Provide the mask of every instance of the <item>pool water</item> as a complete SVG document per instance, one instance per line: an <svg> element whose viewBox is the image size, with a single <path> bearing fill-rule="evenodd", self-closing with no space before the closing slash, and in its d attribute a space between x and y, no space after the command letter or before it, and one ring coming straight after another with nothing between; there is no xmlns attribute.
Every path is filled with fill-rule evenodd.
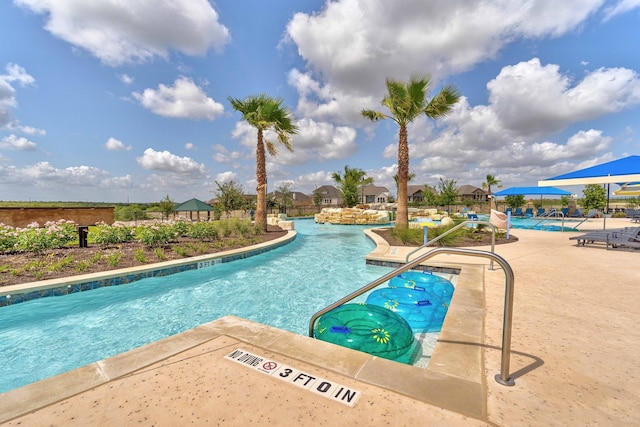
<svg viewBox="0 0 640 427"><path fill-rule="evenodd" d="M548 231L577 231L574 227L578 225L582 220L570 219L564 218L564 228L562 218L543 218L531 217L533 218L525 217L511 217L511 229L524 229ZM480 221L489 221L489 215L478 215Z"/></svg>
<svg viewBox="0 0 640 427"><path fill-rule="evenodd" d="M315 312L388 272L390 268L366 265L364 258L375 246L362 232L367 226L317 224L312 220L295 220L298 236L292 243L266 253L242 260L158 278L148 278L127 285L104 288L57 297L43 298L0 308L0 352L3 370L0 380L0 393L91 363L184 331L227 315L234 315L303 335L308 334L308 322Z"/></svg>

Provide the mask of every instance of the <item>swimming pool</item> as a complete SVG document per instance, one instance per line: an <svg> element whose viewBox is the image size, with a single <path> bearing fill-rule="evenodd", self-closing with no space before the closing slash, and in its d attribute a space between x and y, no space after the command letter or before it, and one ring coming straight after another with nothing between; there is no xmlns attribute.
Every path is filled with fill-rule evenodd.
<svg viewBox="0 0 640 427"><path fill-rule="evenodd" d="M305 335L311 315L325 306L388 272L391 268L366 265L364 258L375 246L362 232L367 226L317 224L312 220L295 220L298 237L288 245L254 257L163 277L145 279L123 286L106 287L59 297L40 298L0 309L0 353L3 357L3 373L0 377L0 392L5 391L97 361L192 328L230 314Z"/></svg>
<svg viewBox="0 0 640 427"><path fill-rule="evenodd" d="M578 225L582 220L570 219L564 218L564 228L562 218L543 218L531 217L533 218L525 217L511 217L511 229L524 229L548 231L577 231L574 227ZM479 220L485 221L489 221L489 216L482 214L478 216Z"/></svg>

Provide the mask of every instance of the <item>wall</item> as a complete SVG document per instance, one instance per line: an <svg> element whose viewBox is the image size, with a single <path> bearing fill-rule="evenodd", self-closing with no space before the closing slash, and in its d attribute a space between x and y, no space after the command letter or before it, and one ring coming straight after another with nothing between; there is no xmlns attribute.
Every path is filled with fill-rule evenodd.
<svg viewBox="0 0 640 427"><path fill-rule="evenodd" d="M390 223L389 213L385 211L368 210L353 208L323 208L321 213L315 215L315 222L320 223L343 224L356 224L367 225L386 224Z"/></svg>
<svg viewBox="0 0 640 427"><path fill-rule="evenodd" d="M62 219L74 221L77 225L93 225L101 221L112 225L114 221L114 207L61 207L57 208L53 207L0 207L0 223L15 227L24 227L33 222L37 222L42 226L49 221L56 221Z"/></svg>

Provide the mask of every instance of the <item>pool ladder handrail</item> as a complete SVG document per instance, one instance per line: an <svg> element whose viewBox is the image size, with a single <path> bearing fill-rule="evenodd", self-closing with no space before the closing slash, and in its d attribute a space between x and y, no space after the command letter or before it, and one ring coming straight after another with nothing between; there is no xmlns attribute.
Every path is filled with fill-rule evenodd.
<svg viewBox="0 0 640 427"><path fill-rule="evenodd" d="M514 379L509 376L511 347L511 341L513 314L514 274L512 269L505 259L495 253L473 249L440 247L432 249L428 252L384 275L346 296L313 314L309 323L309 337L314 337L313 329L318 318L323 315L372 289L438 254L453 254L488 258L497 262L505 272L505 290L502 345L501 358L501 368L500 373L495 375L495 381L502 385L509 386L515 385Z"/></svg>
<svg viewBox="0 0 640 427"><path fill-rule="evenodd" d="M537 217L538 218L544 218L537 222L533 225L534 228L538 226L540 224L552 218L553 214L553 218L557 218L558 215L562 217L562 220L561 231L564 231L565 216L563 212L555 209L551 209L550 211L544 214Z"/></svg>

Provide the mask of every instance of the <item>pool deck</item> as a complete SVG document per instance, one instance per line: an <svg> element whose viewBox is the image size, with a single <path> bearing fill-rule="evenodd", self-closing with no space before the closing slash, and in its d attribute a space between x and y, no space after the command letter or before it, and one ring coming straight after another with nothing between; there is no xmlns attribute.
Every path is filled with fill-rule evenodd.
<svg viewBox="0 0 640 427"><path fill-rule="evenodd" d="M640 251L607 250L602 246L576 247L570 233L512 230L519 242L496 246L496 252L510 264L516 277L510 372L516 386L506 388L493 380L499 371L505 279L502 269L489 270L489 260L455 255L438 255L430 264L463 268L442 333L428 369L410 367L230 316L117 356L0 395L0 424L37 426L104 425L247 425L252 424L293 425L436 425L441 426L640 425L640 365L636 360L640 347ZM236 349L267 359L294 372L287 379L225 357ZM393 261L403 259L408 249L380 245L368 257ZM635 225L626 219L607 219L607 229ZM591 220L580 229L602 229L602 220Z"/></svg>

